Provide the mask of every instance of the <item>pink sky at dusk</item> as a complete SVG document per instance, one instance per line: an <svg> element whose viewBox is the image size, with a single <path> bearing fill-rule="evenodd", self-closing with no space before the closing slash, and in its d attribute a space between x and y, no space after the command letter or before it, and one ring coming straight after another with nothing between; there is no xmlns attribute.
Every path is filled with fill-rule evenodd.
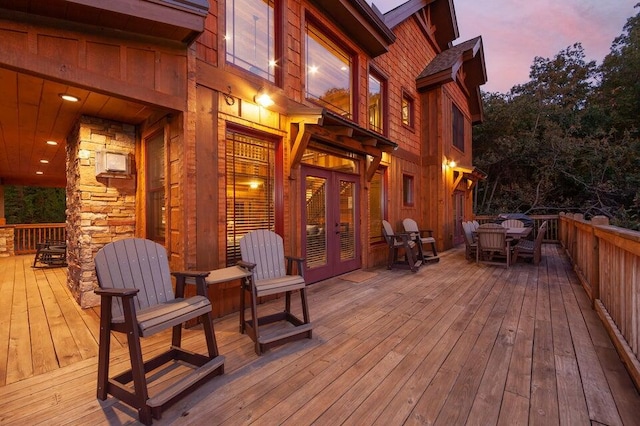
<svg viewBox="0 0 640 426"><path fill-rule="evenodd" d="M537 0L533 1L519 0L454 0L454 4L460 37L453 44L458 44L479 35L482 36L488 81L481 89L486 92L507 92L515 85L529 81L529 71L535 56L551 58L561 51L577 42L582 43L587 61L594 60L599 64L609 52L612 41L621 34L628 18L640 12L639 8L633 8L640 0ZM368 0L384 13L405 2L407 0Z"/></svg>

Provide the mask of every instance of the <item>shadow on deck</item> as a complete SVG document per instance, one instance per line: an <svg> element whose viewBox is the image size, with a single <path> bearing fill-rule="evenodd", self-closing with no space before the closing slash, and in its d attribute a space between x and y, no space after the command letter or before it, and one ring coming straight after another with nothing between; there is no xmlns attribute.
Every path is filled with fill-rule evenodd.
<svg viewBox="0 0 640 426"><path fill-rule="evenodd" d="M230 315L214 322L220 350L226 357L225 374L210 381L165 411L158 424L314 424L499 424L639 425L640 397L564 255L556 245L544 245L544 260L538 267L522 262L508 269L466 262L463 249L444 252L439 263L424 265L418 272L378 269L360 275L365 281L335 278L314 284L308 289L315 337L278 347L258 358L248 337L238 334L238 314ZM96 398L98 313L79 309L66 290L64 269L32 271L29 257L0 258L0 346L0 424L114 424L137 423L137 413L112 398L100 403ZM171 342L168 332L145 340L145 355L165 348ZM115 340L113 372L127 367L126 346ZM202 351L205 345L200 330L186 330L186 347Z"/></svg>

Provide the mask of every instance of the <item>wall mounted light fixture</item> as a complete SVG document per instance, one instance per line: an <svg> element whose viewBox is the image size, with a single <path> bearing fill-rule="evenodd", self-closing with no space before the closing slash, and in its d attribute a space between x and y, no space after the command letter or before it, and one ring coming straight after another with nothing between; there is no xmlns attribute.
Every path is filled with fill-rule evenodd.
<svg viewBox="0 0 640 426"><path fill-rule="evenodd" d="M273 105L275 103L274 102L270 95L265 91L264 87L260 87L260 88L257 93L254 97L254 101L261 106L266 108Z"/></svg>

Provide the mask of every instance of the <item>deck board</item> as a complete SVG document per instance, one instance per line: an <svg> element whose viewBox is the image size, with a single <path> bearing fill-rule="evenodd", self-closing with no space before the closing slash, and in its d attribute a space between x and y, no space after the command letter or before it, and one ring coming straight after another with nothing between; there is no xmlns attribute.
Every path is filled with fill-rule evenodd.
<svg viewBox="0 0 640 426"><path fill-rule="evenodd" d="M637 413L640 399L609 338L558 246L544 245L544 260L538 267L520 262L509 269L466 262L463 249L443 253L440 262L425 265L418 272L378 269L370 279L357 283L334 278L311 286L308 294L315 336L272 349L258 358L248 337L239 334L237 313L215 321L215 329L221 353L226 357L225 374L210 381L166 410L157 424L313 424L378 425L403 424L609 424L640 425ZM99 309L79 309L66 287L65 268L31 270L29 256L0 259L0 323L9 325L0 329L0 367L0 424L136 424L136 412L111 398L103 402L95 398ZM127 368L128 360L124 339L112 339L112 373ZM162 351L170 342L169 332L142 339L145 356ZM185 331L185 347L202 352L206 346L199 327ZM261 308L276 312L282 301L273 300ZM44 333L50 337L37 340Z"/></svg>

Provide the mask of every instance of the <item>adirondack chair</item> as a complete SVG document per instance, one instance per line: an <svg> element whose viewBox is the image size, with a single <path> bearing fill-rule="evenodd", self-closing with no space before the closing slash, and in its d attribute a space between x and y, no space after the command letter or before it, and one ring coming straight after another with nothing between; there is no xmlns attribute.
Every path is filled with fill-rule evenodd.
<svg viewBox="0 0 640 426"><path fill-rule="evenodd" d="M67 266L67 252L66 241L51 240L47 240L36 245L37 249L32 268L46 268Z"/></svg>
<svg viewBox="0 0 640 426"><path fill-rule="evenodd" d="M243 281L241 294L240 319L240 333L245 333L254 341L255 350L258 355L272 347L291 341L303 338L312 338L312 325L309 314L303 265L304 259L284 255L284 247L282 238L274 232L267 230L256 230L250 232L241 238L240 242L241 260L238 265L252 272L252 276ZM258 300L261 296L285 294L285 310L271 315L261 316L258 312ZM294 292L300 292L302 315L302 320L291 311L291 297ZM251 315L250 319L245 319L245 292L249 293ZM297 275L292 274L294 261L297 265Z"/></svg>
<svg viewBox="0 0 640 426"><path fill-rule="evenodd" d="M544 221L539 228L536 237L534 241L528 240L521 240L515 245L513 254L514 262L517 262L518 257L527 259L528 258L532 259L533 263L537 266L540 262L542 257L541 253L542 241L546 232L547 226L547 221Z"/></svg>
<svg viewBox="0 0 640 426"><path fill-rule="evenodd" d="M507 269L511 262L511 248L506 237L507 229L498 224L490 223L479 225L476 231L477 238L476 263L500 264L504 265L505 263L498 262L498 258L505 258Z"/></svg>
<svg viewBox="0 0 640 426"><path fill-rule="evenodd" d="M406 268L410 269L412 272L416 272L422 263L422 259L417 259L417 255L418 245L412 239L410 233L395 233L390 223L386 220L382 220L383 234L389 248L388 261L388 269L391 269L395 267ZM402 250L404 253L404 257L401 261L400 254Z"/></svg>
<svg viewBox="0 0 640 426"><path fill-rule="evenodd" d="M174 296L166 251L163 246L152 241L136 238L130 238L107 244L95 255L95 268L100 288L94 291L101 297L101 308L97 395L98 399L106 400L108 393L137 409L140 421L147 425L152 423L152 417L159 419L165 406L213 375L222 374L224 370L224 356L219 356L212 323L211 305L206 295L205 278L209 272L173 272L176 279L176 291ZM112 331L126 334L129 348L131 369L109 379L110 339ZM202 323L208 351L208 356L181 349L181 324L198 317ZM160 374L157 369L167 364L174 367L178 360L181 365L189 365L193 370L150 395L148 387L147 373L153 370L156 377ZM139 339L173 327L171 347L167 351L144 362ZM196 279L197 296L184 298L185 278ZM133 390L129 384L133 381Z"/></svg>
<svg viewBox="0 0 640 426"><path fill-rule="evenodd" d="M439 258L436 247L436 241L433 235L433 230L420 230L416 221L410 218L405 218L403 221L403 227L406 233L409 233L415 242L420 244L419 256L423 262L433 260L438 262ZM428 257L425 253L425 247L430 247L431 253Z"/></svg>

